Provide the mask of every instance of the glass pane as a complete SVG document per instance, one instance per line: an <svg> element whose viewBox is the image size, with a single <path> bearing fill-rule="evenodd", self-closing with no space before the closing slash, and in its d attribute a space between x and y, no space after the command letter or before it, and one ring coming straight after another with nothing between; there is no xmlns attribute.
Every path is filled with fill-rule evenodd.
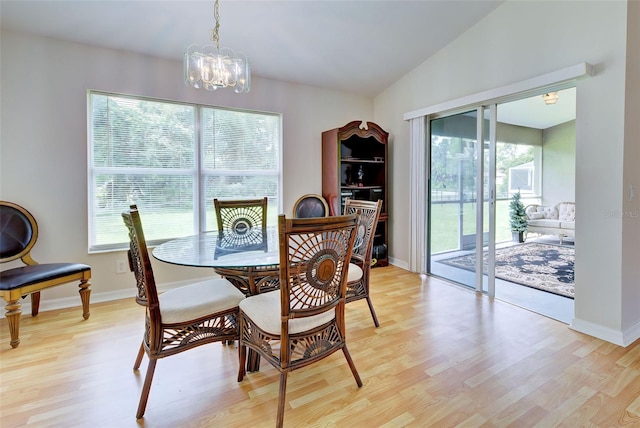
<svg viewBox="0 0 640 428"><path fill-rule="evenodd" d="M195 164L195 136L194 107L185 105L100 95L93 95L92 114L92 167L166 168L193 168Z"/></svg>
<svg viewBox="0 0 640 428"><path fill-rule="evenodd" d="M277 170L279 166L280 121L278 116L226 110L219 110L204 108L202 112L203 168L207 170Z"/></svg>
<svg viewBox="0 0 640 428"><path fill-rule="evenodd" d="M438 119L431 121L430 228L429 232L431 261L430 272L462 284L475 287L476 192L477 169L476 134L477 123L475 110L470 112Z"/></svg>
<svg viewBox="0 0 640 428"><path fill-rule="evenodd" d="M509 206L511 198L514 194L520 192L521 200L525 206L531 204L538 204L540 200L538 185L541 166L541 147L525 144L498 142L496 146L496 167L497 171L496 188L497 200L496 207L496 243L508 242L512 240L509 219Z"/></svg>
<svg viewBox="0 0 640 428"><path fill-rule="evenodd" d="M272 175L238 176L206 176L204 180L204 190L206 197L206 230L217 230L215 212L213 201L215 198L222 199L259 199L264 197L268 197L268 202L267 225L276 225L278 213L278 176Z"/></svg>
<svg viewBox="0 0 640 428"><path fill-rule="evenodd" d="M107 246L128 241L127 231L123 224L121 214L132 204L136 204L140 211L145 233L145 238L149 241L179 237L195 233L194 229L193 198L193 177L181 175L135 174L100 174L93 179L95 190L93 212L95 222L91 232L91 242L96 246Z"/></svg>

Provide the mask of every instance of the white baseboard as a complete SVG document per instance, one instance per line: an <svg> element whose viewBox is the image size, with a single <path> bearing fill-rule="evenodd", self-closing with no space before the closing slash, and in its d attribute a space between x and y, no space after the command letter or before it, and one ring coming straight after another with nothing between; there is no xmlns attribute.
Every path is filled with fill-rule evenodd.
<svg viewBox="0 0 640 428"><path fill-rule="evenodd" d="M78 296L53 299L49 299L41 298L39 312L43 312L82 306L81 300L79 294ZM92 289L90 299L90 304L106 302L135 297L136 292L134 288L97 293ZM189 280L167 283L157 284L158 292L162 292L200 280L198 279L193 279ZM22 302L21 310L23 314L31 314L31 300L28 296L20 302ZM0 318L4 318L6 311L3 304L0 310ZM210 276L200 279L205 280L211 278Z"/></svg>
<svg viewBox="0 0 640 428"><path fill-rule="evenodd" d="M606 341L624 347L628 346L640 338L640 322L630 328L622 331L609 328L577 318L573 318L570 328L580 332Z"/></svg>
<svg viewBox="0 0 640 428"><path fill-rule="evenodd" d="M636 340L640 338L640 322L637 323L631 327L623 331L623 345L621 346L628 346L635 342Z"/></svg>
<svg viewBox="0 0 640 428"><path fill-rule="evenodd" d="M403 269L405 270L409 270L409 267L407 262L403 261L393 258L390 257L389 260L389 264Z"/></svg>

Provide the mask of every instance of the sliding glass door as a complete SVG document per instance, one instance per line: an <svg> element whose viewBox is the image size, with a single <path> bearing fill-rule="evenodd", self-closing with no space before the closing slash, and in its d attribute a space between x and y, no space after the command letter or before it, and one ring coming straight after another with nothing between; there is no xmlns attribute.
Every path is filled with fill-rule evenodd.
<svg viewBox="0 0 640 428"><path fill-rule="evenodd" d="M498 124L496 158L498 175L496 185L497 198L496 219L496 298L531 310L570 324L573 317L573 304L575 244L573 238L562 239L550 229L540 230L534 223L540 223L534 215L544 217L542 224L548 224L544 213L527 215L527 229L522 238L513 235L511 228L510 206L515 195L519 198L523 206L535 211L534 207L546 207L547 216L553 217L558 201L575 201L575 106L576 88L568 88L556 93L553 102L548 102L547 97L538 95L499 104L497 112Z"/></svg>
<svg viewBox="0 0 640 428"><path fill-rule="evenodd" d="M523 208L529 205L546 207L546 213L537 216L553 216L556 202L575 200L572 182L575 146L574 113L570 111L567 119L543 116L553 113L550 109L535 113L540 107L546 107L540 96L505 103L480 106L476 109L450 115L430 115L426 121L428 153L427 273L461 284L500 299L567 322L573 315L573 242L571 238L561 240L548 230L533 229L518 236L512 232L511 204L515 196L520 198ZM559 94L562 99L571 100L572 91L568 90ZM526 217L529 222L537 219Z"/></svg>
<svg viewBox="0 0 640 428"><path fill-rule="evenodd" d="M491 210L489 185L490 155L488 109L478 109L458 114L430 120L429 127L430 132L429 221L429 273L433 274L482 291L487 289L490 279L482 275L487 269L482 267L489 262L488 256L484 250L489 245L490 239Z"/></svg>
<svg viewBox="0 0 640 428"><path fill-rule="evenodd" d="M549 221L560 217L560 210L573 212L575 197L575 106L576 92L572 81L566 80L516 93L497 92L495 97L482 94L419 110L406 115L410 122L411 147L410 226L410 266L420 272L441 277L503 300L565 322L573 318L574 261L573 216L565 215L571 233L561 234L548 228ZM512 216L509 211L514 197L519 198L528 214ZM514 217L523 229L522 219L526 217L526 228L521 237L512 233Z"/></svg>

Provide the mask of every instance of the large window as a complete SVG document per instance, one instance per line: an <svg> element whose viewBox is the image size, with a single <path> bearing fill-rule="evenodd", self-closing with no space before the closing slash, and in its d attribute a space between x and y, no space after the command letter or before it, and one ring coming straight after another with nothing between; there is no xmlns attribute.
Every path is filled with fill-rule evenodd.
<svg viewBox="0 0 640 428"><path fill-rule="evenodd" d="M89 252L127 248L128 236L120 214L134 203L140 209L147 241L153 244L169 239L216 228L213 198L245 199L269 197L268 223L276 223L281 188L281 116L277 114L249 111L243 111L101 93L90 92L88 98L88 148Z"/></svg>

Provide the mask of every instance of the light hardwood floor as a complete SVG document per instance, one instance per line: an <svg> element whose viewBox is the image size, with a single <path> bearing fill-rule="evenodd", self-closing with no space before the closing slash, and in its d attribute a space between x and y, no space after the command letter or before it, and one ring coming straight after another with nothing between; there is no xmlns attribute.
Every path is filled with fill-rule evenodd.
<svg viewBox="0 0 640 428"><path fill-rule="evenodd" d="M347 305L347 344L365 385L359 390L341 353L289 375L284 425L288 427L555 427L587 427L640 426L640 341L625 349L570 330L565 324L432 278L423 282L419 276L392 266L372 270L372 297L382 327L375 329L364 300ZM237 383L237 348L216 343L159 360L144 420L136 421L135 413L146 366L146 356L139 374L131 371L143 331L143 309L129 299L91 305L91 317L83 322L79 308L42 312L35 318L23 313L19 348L10 349L6 319L0 320L0 425L4 428L23 426L46 427L271 427L275 425L279 373L263 362L260 372L249 374L242 383Z"/></svg>

